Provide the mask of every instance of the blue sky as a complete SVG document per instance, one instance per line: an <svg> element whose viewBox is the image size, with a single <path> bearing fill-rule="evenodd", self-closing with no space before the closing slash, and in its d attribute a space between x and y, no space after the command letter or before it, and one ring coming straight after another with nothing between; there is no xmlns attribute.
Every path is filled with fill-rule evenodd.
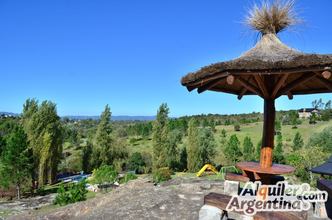
<svg viewBox="0 0 332 220"><path fill-rule="evenodd" d="M216 0L203 1L199 0L107 0L62 0L34 1L0 0L0 111L21 112L24 101L31 96L41 100L51 100L57 103L59 115L99 115L106 103L110 105L114 115L154 115L161 102L167 102L171 110L171 115L176 116L207 113L219 113L223 114L262 111L263 101L256 97L245 97L240 101L232 95L210 92L198 95L195 91L190 93L180 84L181 77L186 74L208 64L236 57L254 45L257 35L242 24L247 10L254 1L244 0L234 0L230 1ZM305 23L281 34L280 38L286 43L305 52L332 53L332 33L330 13L332 9L332 0L298 0L296 6ZM297 96L291 101L286 98L281 98L276 102L277 109L290 109L310 106L311 101L317 98L332 99L331 93L322 95Z"/></svg>

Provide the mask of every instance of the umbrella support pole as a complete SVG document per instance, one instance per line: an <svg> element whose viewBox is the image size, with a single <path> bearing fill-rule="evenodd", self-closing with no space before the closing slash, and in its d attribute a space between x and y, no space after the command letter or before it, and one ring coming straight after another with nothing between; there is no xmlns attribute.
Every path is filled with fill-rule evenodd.
<svg viewBox="0 0 332 220"><path fill-rule="evenodd" d="M272 166L272 153L274 146L275 125L275 100L273 99L264 99L264 120L263 131L262 144L260 156L260 166L263 168L268 168Z"/></svg>

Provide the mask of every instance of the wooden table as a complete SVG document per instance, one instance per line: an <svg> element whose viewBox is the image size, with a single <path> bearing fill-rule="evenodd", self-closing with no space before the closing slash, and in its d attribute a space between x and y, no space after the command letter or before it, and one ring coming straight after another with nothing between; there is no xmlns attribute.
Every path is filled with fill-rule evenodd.
<svg viewBox="0 0 332 220"><path fill-rule="evenodd" d="M263 168L261 167L259 162L240 162L236 164L237 167L242 170L244 176L248 177L251 181L260 181L264 184L270 184L270 181L273 176L278 175L286 174L294 172L294 167L286 165L278 164L272 164L272 166L267 168Z"/></svg>

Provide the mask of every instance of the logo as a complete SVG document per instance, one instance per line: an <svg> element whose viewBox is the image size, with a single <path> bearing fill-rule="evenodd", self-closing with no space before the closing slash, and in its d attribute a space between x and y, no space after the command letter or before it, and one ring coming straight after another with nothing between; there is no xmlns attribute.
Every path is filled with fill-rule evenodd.
<svg viewBox="0 0 332 220"><path fill-rule="evenodd" d="M275 185L263 185L258 181L256 182L247 182L239 195L234 195L231 199L226 208L227 211L236 211L243 212L247 215L254 215L258 212L265 211L306 211L310 209L311 205L310 203L321 202L327 202L328 195L326 191L315 190L311 190L310 185L306 183L299 185L289 185L287 181L279 182Z"/></svg>

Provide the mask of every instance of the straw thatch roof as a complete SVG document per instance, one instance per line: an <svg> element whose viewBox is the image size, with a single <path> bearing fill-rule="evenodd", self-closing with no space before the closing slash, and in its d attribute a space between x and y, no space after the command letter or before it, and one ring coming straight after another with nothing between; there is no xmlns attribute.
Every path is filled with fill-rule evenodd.
<svg viewBox="0 0 332 220"><path fill-rule="evenodd" d="M330 80L330 70L332 66L332 54L327 55L311 54L304 53L289 47L281 42L277 35L277 33L283 30L297 21L292 12L292 3L289 2L283 5L279 2L271 5L264 4L260 9L256 5L246 20L252 27L260 32L262 36L255 46L255 47L244 53L238 58L229 61L216 63L202 68L198 71L187 75L182 78L181 83L190 90L197 89L199 93L208 90L217 91L235 94L239 96L257 94L264 98L277 98L282 95L286 95L316 93L332 92L332 83Z"/></svg>

